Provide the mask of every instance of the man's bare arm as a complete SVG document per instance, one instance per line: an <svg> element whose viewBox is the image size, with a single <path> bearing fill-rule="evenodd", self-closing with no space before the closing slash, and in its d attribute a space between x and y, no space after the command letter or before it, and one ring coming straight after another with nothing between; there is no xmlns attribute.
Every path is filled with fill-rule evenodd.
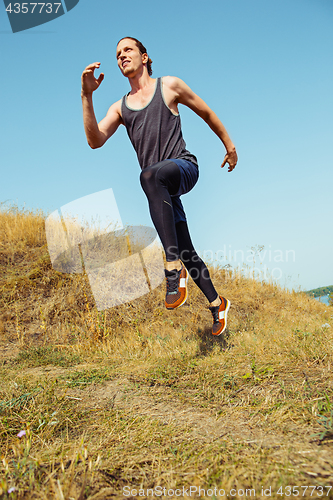
<svg viewBox="0 0 333 500"><path fill-rule="evenodd" d="M92 94L100 85L104 78L104 74L102 72L97 80L94 75L94 70L100 67L100 63L94 63L88 66L87 66L82 74L82 89L81 93L83 110L83 117L85 132L89 146L94 149L99 148L114 134L118 127L122 123L121 112L121 101L114 103L109 109L107 114L103 120L98 124L95 115L93 105Z"/></svg>
<svg viewBox="0 0 333 500"><path fill-rule="evenodd" d="M119 126L119 125L123 123L120 112L121 106L121 101L114 103L109 109L105 117L98 123L95 116L92 100L92 95L82 95L83 114L84 126L87 139L89 146L93 149L102 147L109 138L115 133Z"/></svg>
<svg viewBox="0 0 333 500"><path fill-rule="evenodd" d="M221 167L222 167L227 163L229 164L228 172L232 171L236 166L238 159L236 149L220 119L217 116L201 98L193 92L187 84L180 79L175 77L168 77L167 83L169 86L175 93L175 101L188 107L204 120L223 143L227 151Z"/></svg>

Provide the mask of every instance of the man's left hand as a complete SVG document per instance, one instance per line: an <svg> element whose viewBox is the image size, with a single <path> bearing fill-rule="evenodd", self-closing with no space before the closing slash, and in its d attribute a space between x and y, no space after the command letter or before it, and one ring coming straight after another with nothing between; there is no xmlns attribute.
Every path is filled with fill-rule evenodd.
<svg viewBox="0 0 333 500"><path fill-rule="evenodd" d="M234 149L230 151L225 155L222 165L221 166L222 169L224 167L227 162L228 164L228 172L231 172L235 167L237 163L238 159L237 152L236 154L236 149Z"/></svg>

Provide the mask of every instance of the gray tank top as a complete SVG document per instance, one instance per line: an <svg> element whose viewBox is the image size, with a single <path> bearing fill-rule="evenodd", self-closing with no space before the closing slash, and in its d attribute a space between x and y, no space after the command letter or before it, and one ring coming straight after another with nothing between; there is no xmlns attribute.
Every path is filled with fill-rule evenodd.
<svg viewBox="0 0 333 500"><path fill-rule="evenodd" d="M182 135L180 116L173 114L164 101L161 78L157 78L155 91L151 100L144 108L136 110L129 107L127 103L127 95L123 96L121 107L122 118L127 130L128 135L137 154L138 160L142 169L155 164L166 159L179 158L190 161L197 165L197 158L186 149L186 145Z"/></svg>

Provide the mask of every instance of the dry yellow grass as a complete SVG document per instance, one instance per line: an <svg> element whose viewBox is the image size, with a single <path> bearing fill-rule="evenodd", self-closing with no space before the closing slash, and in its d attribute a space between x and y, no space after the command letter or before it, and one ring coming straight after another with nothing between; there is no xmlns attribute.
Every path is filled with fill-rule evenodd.
<svg viewBox="0 0 333 500"><path fill-rule="evenodd" d="M246 490L255 490L257 497L264 497L262 490L271 488L271 498L283 498L298 485L301 498L313 498L323 492L323 497L332 498L333 470L332 350L333 342L333 309L301 294L282 289L275 285L233 275L224 269L210 268L214 284L231 302L228 330L224 338L211 337L211 318L202 293L191 283L188 303L173 313L164 309L164 285L131 303L98 313L86 276L59 273L53 270L48 256L44 229L45 215L13 209L0 211L0 364L0 498L95 499L142 497L148 488L166 488L169 497L177 496L176 491L192 487L191 497L199 497L195 488L212 489L212 498L244 498ZM25 431L25 436L17 438L18 431Z"/></svg>

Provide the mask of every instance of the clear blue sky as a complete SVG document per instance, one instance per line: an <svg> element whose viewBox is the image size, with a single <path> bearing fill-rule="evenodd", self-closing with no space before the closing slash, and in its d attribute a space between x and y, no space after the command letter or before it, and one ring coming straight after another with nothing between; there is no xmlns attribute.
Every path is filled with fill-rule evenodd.
<svg viewBox="0 0 333 500"><path fill-rule="evenodd" d="M123 223L151 225L146 199L139 183L140 168L123 126L100 150L90 150L83 129L79 79L85 66L99 60L106 79L93 97L97 119L102 119L112 103L129 91L129 85L116 66L115 51L117 41L124 36L133 36L144 42L153 61L153 76L175 75L183 79L221 118L238 150L239 164L232 173L219 169L225 153L223 145L204 122L186 107L180 107L184 137L188 148L199 159L200 179L193 191L183 197L192 238L197 249L204 255L218 255L221 265L229 263L234 266L249 257L249 248L263 244L262 264L271 270L282 285L302 290L333 284L332 246L333 122L333 2L329 0L210 0L199 2L187 0L162 2L151 0L116 2L109 0L80 0L79 4L64 16L34 29L12 35L4 6L0 4L0 38L2 61L0 128L1 132L1 171L0 200L50 212L80 197L109 188L113 188ZM224 260L221 255L226 251L231 260Z"/></svg>

